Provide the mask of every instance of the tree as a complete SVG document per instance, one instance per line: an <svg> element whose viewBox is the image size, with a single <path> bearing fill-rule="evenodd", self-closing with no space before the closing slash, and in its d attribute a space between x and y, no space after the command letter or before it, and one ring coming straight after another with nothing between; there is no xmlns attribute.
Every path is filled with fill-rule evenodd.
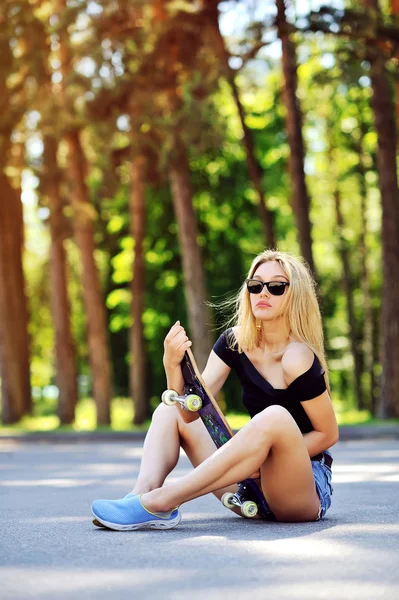
<svg viewBox="0 0 399 600"><path fill-rule="evenodd" d="M4 174L0 172L0 317L1 321L0 336L0 371L2 383L2 419L5 424L13 423L19 420L23 415L31 410L30 367L30 347L27 330L28 317L22 261L22 242L23 222L22 203Z"/></svg>
<svg viewBox="0 0 399 600"><path fill-rule="evenodd" d="M203 43L200 24L193 20L188 19L186 15L177 13L176 17L163 29L166 17L166 2L156 2L154 17L156 23L160 24L160 38L153 57L158 56L160 68L164 74L163 91L167 101L163 103L162 116L169 124L166 130L167 147L169 148L168 169L175 216L177 222L182 261L184 285L190 333L192 339L197 361L200 369L204 369L211 347L210 336L208 332L212 322L210 312L206 304L207 296L203 257L198 241L198 229L197 220L193 205L193 195L189 162L189 155L186 139L193 141L198 134L195 128L192 135L186 130L183 136L182 124L188 125L187 117L190 110L192 96L198 95L198 102L209 93L205 83L206 77L200 51ZM189 78L198 79L198 84L189 89ZM187 85L186 94L182 93ZM184 101L185 94L189 99Z"/></svg>
<svg viewBox="0 0 399 600"><path fill-rule="evenodd" d="M93 225L95 216L91 204L85 179L86 173L86 162L77 124L68 123L64 133L64 138L67 144L69 152L69 173L70 199L73 210L73 218L76 242L80 251L82 263L83 296L87 318L87 330L93 394L97 409L97 422L102 425L110 424L110 403L112 395L111 366L109 356L105 307L99 277L98 269L95 262L95 247ZM60 57L62 76L62 97L64 109L72 120L75 116L74 108L68 90L67 84L72 76L72 58L67 31L63 22L59 32ZM66 8L66 0L59 0L58 8L60 12Z"/></svg>
<svg viewBox="0 0 399 600"><path fill-rule="evenodd" d="M397 242L399 238L399 192L397 175L396 152L397 143L394 107L385 64L385 58L383 52L378 45L368 45L368 56L371 66L370 75L373 92L372 103L378 140L377 164L380 184L382 208L383 283L382 320L382 393L380 410L382 415L386 417L399 417L399 364L397 360L399 353L399 281L397 277L399 270L399 254L397 250ZM378 0L363 0L364 7L377 18L379 14Z"/></svg>
<svg viewBox="0 0 399 600"><path fill-rule="evenodd" d="M187 158L183 148L170 165L170 180L175 214L179 229L179 238L182 256L183 273L190 331L198 363L200 369L204 368L209 354L210 344L207 329L211 324L211 319L205 302L207 297L204 272L204 265L201 251L198 242L198 230L196 218L192 202L193 193L190 178L190 172ZM178 147L178 140L175 147Z"/></svg>
<svg viewBox="0 0 399 600"><path fill-rule="evenodd" d="M395 83L396 99L395 103L396 109L396 121L398 131L399 129L399 79L397 76ZM391 0L391 11L392 15L396 18L398 25L399 23L399 0ZM398 64L399 58L399 51L396 54L396 64Z"/></svg>
<svg viewBox="0 0 399 600"><path fill-rule="evenodd" d="M302 131L302 116L297 94L297 65L295 47L290 37L290 28L286 19L286 13L285 0L277 0L277 14L276 23L279 37L282 44L282 65L284 76L284 87L283 96L287 114L286 118L288 138L290 149L290 166L292 190L292 205L298 230L299 241L302 254L311 269L315 273L312 247L311 224L309 215L310 203L305 177L304 167L305 153Z"/></svg>
<svg viewBox="0 0 399 600"><path fill-rule="evenodd" d="M8 163L12 132L19 122L30 96L25 87L27 79L34 73L40 82L40 73L35 70L36 53L31 61L27 59L31 50L37 50L27 32L35 30L36 22L31 23L31 17L24 12L27 7L25 2L17 2L13 7L3 3L0 7L0 209L0 369L2 388L2 420L7 424L15 422L32 409L30 378L30 346L28 334L28 311L22 262L24 233L23 212L20 194L20 181L14 188L5 171ZM20 50L20 57L18 61L12 48ZM19 30L18 41L15 35ZM20 69L21 61L25 66ZM18 165L20 175L21 165Z"/></svg>
<svg viewBox="0 0 399 600"><path fill-rule="evenodd" d="M243 132L248 168L250 179L257 196L260 219L263 227L265 238L265 245L271 248L276 247L276 237L273 214L267 207L267 200L262 187L262 169L256 157L255 146L252 133L245 120L245 112L240 97L240 93L236 82L234 70L230 67L229 60L230 57L225 44L219 25L218 1L212 0L204 0L206 18L209 19L209 25L217 55L219 58L221 71L225 76L230 85L239 116Z"/></svg>
<svg viewBox="0 0 399 600"><path fill-rule="evenodd" d="M130 214L131 232L134 242L134 251L133 274L131 286L132 296L131 306L132 324L130 331L130 350L131 354L130 375L130 385L134 406L134 424L142 424L150 413L146 374L147 367L142 316L144 309L144 251L143 247L145 227L145 192L144 183L146 162L143 154L133 157L131 169Z"/></svg>
<svg viewBox="0 0 399 600"><path fill-rule="evenodd" d="M57 141L48 134L44 139L44 153L43 160L45 172L42 174L43 190L47 197L50 212L49 221L51 239L50 258L50 283L51 309L55 335L55 379L59 389L58 414L61 424L68 424L73 422L75 417L75 409L78 399L76 356L76 350L71 331L70 320L70 305L67 286L67 260L64 244L66 236L66 228L65 217L63 213L64 203L60 197L61 175L57 162Z"/></svg>

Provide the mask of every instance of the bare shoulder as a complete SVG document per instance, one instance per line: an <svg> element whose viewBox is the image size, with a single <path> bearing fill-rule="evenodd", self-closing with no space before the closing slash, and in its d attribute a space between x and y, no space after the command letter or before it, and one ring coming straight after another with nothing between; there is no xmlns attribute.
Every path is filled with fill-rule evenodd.
<svg viewBox="0 0 399 600"><path fill-rule="evenodd" d="M281 363L285 377L288 381L290 383L298 377L310 369L314 360L314 353L305 343L294 341L289 344L285 350L281 360Z"/></svg>

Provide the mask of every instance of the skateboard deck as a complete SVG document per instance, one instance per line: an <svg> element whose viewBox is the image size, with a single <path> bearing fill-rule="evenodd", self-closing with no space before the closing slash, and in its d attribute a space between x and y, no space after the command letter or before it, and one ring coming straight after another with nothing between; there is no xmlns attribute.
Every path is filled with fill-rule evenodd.
<svg viewBox="0 0 399 600"><path fill-rule="evenodd" d="M233 437L233 433L223 413L203 379L200 373L192 351L188 349L185 354L181 364L181 368L184 381L184 396L188 396L192 394L198 395L201 399L202 405L198 413L215 445L218 449ZM257 506L259 516L265 519L270 519L272 514L264 498L260 485L260 480L252 479L249 478L239 483L239 490L232 502L236 506L243 506L243 499L254 502Z"/></svg>

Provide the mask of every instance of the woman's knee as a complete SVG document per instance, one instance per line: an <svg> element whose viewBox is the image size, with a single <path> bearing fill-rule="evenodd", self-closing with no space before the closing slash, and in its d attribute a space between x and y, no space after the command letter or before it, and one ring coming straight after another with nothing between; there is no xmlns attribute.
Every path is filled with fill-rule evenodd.
<svg viewBox="0 0 399 600"><path fill-rule="evenodd" d="M298 427L294 419L287 409L279 405L273 405L268 407L256 415L251 421L255 426L266 433L271 431L280 433L281 434L285 432L291 432L295 430L299 431Z"/></svg>
<svg viewBox="0 0 399 600"><path fill-rule="evenodd" d="M151 420L154 421L160 421L170 423L170 421L174 421L177 420L177 412L175 408L168 406L162 402L161 402L153 412Z"/></svg>

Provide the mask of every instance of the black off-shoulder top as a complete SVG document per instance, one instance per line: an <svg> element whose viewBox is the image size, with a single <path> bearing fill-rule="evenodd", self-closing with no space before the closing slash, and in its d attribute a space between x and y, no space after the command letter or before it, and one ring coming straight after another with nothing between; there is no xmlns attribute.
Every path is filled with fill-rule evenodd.
<svg viewBox="0 0 399 600"><path fill-rule="evenodd" d="M227 340L231 339L232 330L228 328L219 338L212 349L224 363L236 372L242 386L242 400L251 417L251 418L269 406L274 405L280 405L288 410L296 422L302 433L308 433L314 429L301 403L317 397L327 389L324 377L324 370L315 354L313 363L309 370L299 376L285 389L276 389L260 374L245 353L239 353L236 345L233 350L229 345Z"/></svg>

